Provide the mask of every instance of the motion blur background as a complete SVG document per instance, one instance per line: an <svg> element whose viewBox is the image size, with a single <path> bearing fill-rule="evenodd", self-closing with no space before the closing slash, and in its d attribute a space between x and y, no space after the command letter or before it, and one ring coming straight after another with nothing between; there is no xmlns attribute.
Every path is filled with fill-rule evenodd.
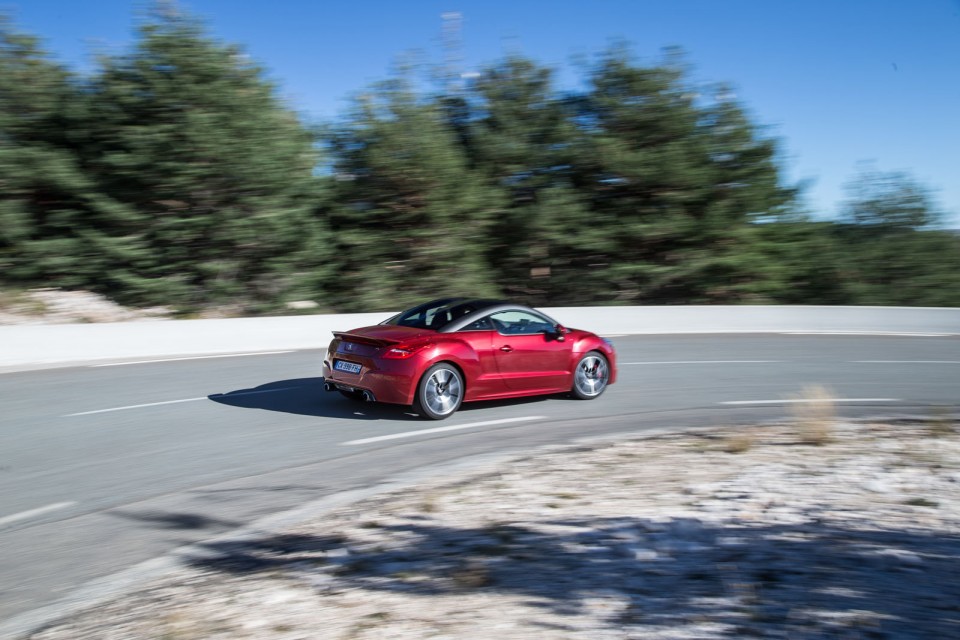
<svg viewBox="0 0 960 640"><path fill-rule="evenodd" d="M164 305L177 317L389 310L445 294L508 296L536 305L740 304L960 305L960 130L955 121L960 105L960 3L948 0L775 3L694 1L329 3L204 0L165 2L34 0L0 5L8 17L0 26L0 306L22 306L37 287L92 291L131 307Z"/></svg>

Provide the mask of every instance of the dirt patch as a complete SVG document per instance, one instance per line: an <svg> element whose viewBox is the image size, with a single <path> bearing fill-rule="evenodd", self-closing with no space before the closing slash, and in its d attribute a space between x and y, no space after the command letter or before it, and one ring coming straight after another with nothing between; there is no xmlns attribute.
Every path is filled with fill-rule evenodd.
<svg viewBox="0 0 960 640"><path fill-rule="evenodd" d="M960 637L960 436L954 419L886 424L846 423L832 425L829 435L812 443L798 424L721 429L633 438L612 444L561 448L356 503L299 526L231 542L211 543L184 567L129 594L30 636L35 640L133 639L458 638L532 639L822 637L877 638Z"/></svg>

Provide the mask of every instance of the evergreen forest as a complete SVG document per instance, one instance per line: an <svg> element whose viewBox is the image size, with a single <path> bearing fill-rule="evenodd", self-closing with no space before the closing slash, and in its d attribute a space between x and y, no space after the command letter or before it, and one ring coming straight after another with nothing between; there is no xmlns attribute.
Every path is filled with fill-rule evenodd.
<svg viewBox="0 0 960 640"><path fill-rule="evenodd" d="M410 69L358 92L350 109L334 122L312 123L285 104L265 71L235 46L217 41L198 20L178 13L155 11L142 22L135 44L122 54L100 56L94 71L80 75L52 59L34 35L22 32L9 20L0 21L0 290L46 287L95 291L128 306L167 305L186 315L221 306L245 315L285 313L291 301L315 301L323 312L384 311L447 295L508 297L534 305L778 304L960 306L960 234L943 228L943 217L929 189L904 172L886 172L868 165L849 178L847 200L838 216L804 209L802 187L785 182L780 146L724 86L695 85L683 54L670 50L654 63L639 63L627 48L613 47L585 66L580 90L559 90L555 70L518 55L493 62L468 79L438 77L427 83Z"/></svg>

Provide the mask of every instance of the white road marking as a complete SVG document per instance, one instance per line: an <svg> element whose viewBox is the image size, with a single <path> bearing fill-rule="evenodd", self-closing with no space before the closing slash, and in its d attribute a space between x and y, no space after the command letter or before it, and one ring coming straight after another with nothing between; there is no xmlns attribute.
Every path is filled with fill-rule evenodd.
<svg viewBox="0 0 960 640"><path fill-rule="evenodd" d="M618 363L621 365L657 365L700 364L734 364L773 363L784 362L779 360L712 360L710 361L653 361L631 362Z"/></svg>
<svg viewBox="0 0 960 640"><path fill-rule="evenodd" d="M879 336L902 337L948 337L957 334L947 333L924 333L902 332L862 331L798 331L780 331L774 332L784 335L801 335L824 336Z"/></svg>
<svg viewBox="0 0 960 640"><path fill-rule="evenodd" d="M850 361L856 363L883 364L960 364L960 361L927 360L861 360L859 361Z"/></svg>
<svg viewBox="0 0 960 640"><path fill-rule="evenodd" d="M182 403L198 401L207 399L207 395L202 397L192 398L141 404L117 407L69 414L62 417L72 417L89 415L148 407Z"/></svg>
<svg viewBox="0 0 960 640"><path fill-rule="evenodd" d="M358 445L417 436L465 429L485 426L489 426L546 419L546 416L529 416L525 417L521 417L487 421L433 428L361 439L341 443L342 446Z"/></svg>
<svg viewBox="0 0 960 640"><path fill-rule="evenodd" d="M183 357L160 359L147 360L89 365L92 368L108 367L167 362L203 359L225 358L280 354L291 353L295 351L289 350L284 351L278 351L256 352L212 355Z"/></svg>
<svg viewBox="0 0 960 640"><path fill-rule="evenodd" d="M141 408L207 400L210 396L203 396L194 398L182 399L116 407L69 414L61 417L73 417L118 411ZM211 395L225 398L279 392L298 388L296 387L286 387L274 389L255 391L248 391L225 394L211 394Z"/></svg>
<svg viewBox="0 0 960 640"><path fill-rule="evenodd" d="M53 511L69 507L77 503L70 501L51 504L46 506L9 515L0 518L0 526L14 522L27 519Z"/></svg>
<svg viewBox="0 0 960 640"><path fill-rule="evenodd" d="M727 405L753 405L776 404L793 404L816 403L825 402L825 399L786 398L788 399L729 401L721 402L718 404ZM844 403L865 402L899 402L899 399L885 398L844 398L840 399L829 399L830 402Z"/></svg>
<svg viewBox="0 0 960 640"><path fill-rule="evenodd" d="M738 364L781 363L787 361L779 360L712 360L708 361L655 361L625 362L617 363L621 366L638 365L676 365L699 364ZM960 364L960 361L930 360L858 360L856 361L846 361L852 363L885 364Z"/></svg>

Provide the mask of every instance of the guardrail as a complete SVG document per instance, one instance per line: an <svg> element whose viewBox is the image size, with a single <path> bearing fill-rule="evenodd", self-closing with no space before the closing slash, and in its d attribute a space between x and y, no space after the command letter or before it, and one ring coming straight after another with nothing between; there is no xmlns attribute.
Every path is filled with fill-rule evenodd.
<svg viewBox="0 0 960 640"><path fill-rule="evenodd" d="M253 352L325 348L333 332L378 323L393 314L381 313L202 320L152 321L121 323L55 325L20 325L0 327L0 368L12 369L50 365ZM588 329L604 335L715 333L850 333L932 335L960 335L960 308L781 306L675 306L671 307L567 307L542 309L566 326Z"/></svg>

